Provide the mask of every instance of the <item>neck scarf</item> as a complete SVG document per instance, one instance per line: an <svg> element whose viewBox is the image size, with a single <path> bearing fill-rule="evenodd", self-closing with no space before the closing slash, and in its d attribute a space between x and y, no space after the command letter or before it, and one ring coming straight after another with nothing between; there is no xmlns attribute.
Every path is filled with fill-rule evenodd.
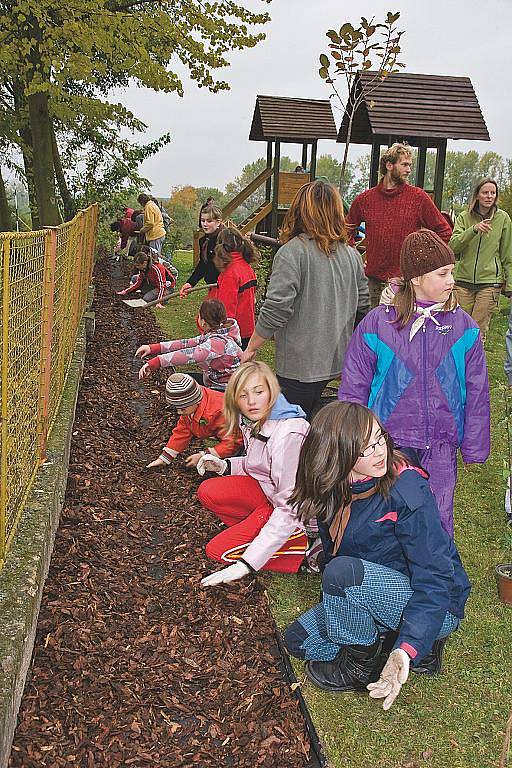
<svg viewBox="0 0 512 768"><path fill-rule="evenodd" d="M434 314L442 311L445 305L445 302L441 303L438 303L425 307L415 305L414 310L414 314L418 315L412 324L409 336L410 342L421 327L425 331L425 321L428 319L432 320L436 325L440 325L436 318L435 319Z"/></svg>
<svg viewBox="0 0 512 768"><path fill-rule="evenodd" d="M329 534L333 542L332 555L335 556L339 549L347 526L350 518L352 503L360 499L365 499L374 495L377 491L376 485L363 492L359 493L353 492L350 502L345 506L340 508L335 514L329 526Z"/></svg>

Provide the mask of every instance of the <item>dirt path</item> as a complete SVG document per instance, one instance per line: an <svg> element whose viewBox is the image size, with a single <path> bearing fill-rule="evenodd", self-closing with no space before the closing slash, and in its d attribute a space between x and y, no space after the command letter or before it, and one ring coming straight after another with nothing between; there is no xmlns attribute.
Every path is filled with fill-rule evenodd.
<svg viewBox="0 0 512 768"><path fill-rule="evenodd" d="M102 262L96 272L96 335L89 347L75 425L66 498L40 615L31 677L27 682L11 759L10 767L73 766L88 768L128 766L167 766L301 768L306 765L309 743L298 707L281 675L273 637L274 627L261 586L256 581L210 590L198 589L199 578L213 568L204 553L205 542L220 528L196 502L197 476L178 463L162 473L144 473L142 466L156 456L172 424L162 393L165 374L161 373L144 386L137 383L133 352L138 344L162 337L151 313L113 303L109 263Z"/></svg>

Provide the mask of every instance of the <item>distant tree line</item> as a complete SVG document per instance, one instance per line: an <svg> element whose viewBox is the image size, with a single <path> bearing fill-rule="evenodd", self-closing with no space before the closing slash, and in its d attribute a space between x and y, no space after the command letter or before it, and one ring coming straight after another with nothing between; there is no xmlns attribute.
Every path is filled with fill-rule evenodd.
<svg viewBox="0 0 512 768"><path fill-rule="evenodd" d="M442 209L456 215L467 203L473 188L479 179L488 176L496 180L500 190L500 205L512 215L512 160L491 151L481 154L473 150L467 152L448 151L446 155ZM240 175L226 185L224 189L187 185L172 188L166 206L174 222L170 236L172 247L188 247L192 244L193 232L197 229L201 204L212 196L221 209L265 169L266 161L263 157L243 167ZM370 154L364 154L355 163L348 162L344 174L346 194L345 201L349 206L355 196L367 188L369 182ZM317 175L337 185L340 177L341 162L329 154L323 154L317 159ZM234 221L241 222L264 202L264 185L241 205L231 216ZM425 189L433 189L435 158L433 151L427 154ZM300 161L283 155L280 165L282 171L293 171ZM413 151L413 167L410 180L414 184L416 151Z"/></svg>

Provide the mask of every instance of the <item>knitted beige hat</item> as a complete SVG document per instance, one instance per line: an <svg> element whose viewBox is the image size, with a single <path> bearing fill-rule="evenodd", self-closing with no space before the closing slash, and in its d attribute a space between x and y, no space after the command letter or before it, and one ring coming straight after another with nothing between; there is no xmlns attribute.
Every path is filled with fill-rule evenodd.
<svg viewBox="0 0 512 768"><path fill-rule="evenodd" d="M167 403L177 408L182 409L197 404L201 401L203 395L201 386L189 374L175 373L170 375L167 381L165 394Z"/></svg>
<svg viewBox="0 0 512 768"><path fill-rule="evenodd" d="M450 247L433 231L426 229L422 229L408 235L403 242L400 254L400 267L402 277L406 280L421 276L444 266L455 263L455 256Z"/></svg>

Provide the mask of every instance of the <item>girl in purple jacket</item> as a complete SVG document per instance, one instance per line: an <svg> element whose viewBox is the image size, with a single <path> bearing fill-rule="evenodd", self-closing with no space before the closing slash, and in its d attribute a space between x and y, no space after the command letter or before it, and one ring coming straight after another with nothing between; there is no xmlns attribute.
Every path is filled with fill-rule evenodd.
<svg viewBox="0 0 512 768"><path fill-rule="evenodd" d="M453 501L457 475L456 449L460 448L464 464L482 463L487 459L490 448L490 414L487 366L478 326L457 304L453 289L454 253L436 234L427 229L409 235L404 241L401 252L401 279L396 293L390 289L384 292L381 305L370 312L356 328L345 357L338 399L366 405L378 416L397 445L428 471L444 529L453 537Z"/></svg>

